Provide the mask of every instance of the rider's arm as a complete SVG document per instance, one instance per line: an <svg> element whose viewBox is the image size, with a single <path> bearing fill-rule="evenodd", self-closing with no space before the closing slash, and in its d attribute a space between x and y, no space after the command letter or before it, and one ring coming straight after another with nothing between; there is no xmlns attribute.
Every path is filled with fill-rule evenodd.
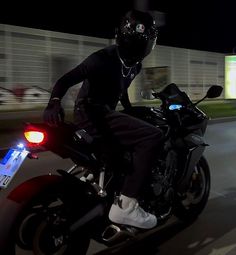
<svg viewBox="0 0 236 255"><path fill-rule="evenodd" d="M61 100L66 93L69 88L81 82L90 76L94 74L92 73L95 72L97 67L97 58L95 54L93 54L88 57L80 64L76 67L67 73L62 76L55 84L52 91L50 100L54 99L59 100Z"/></svg>
<svg viewBox="0 0 236 255"><path fill-rule="evenodd" d="M93 75L96 70L97 66L97 59L95 55L91 55L75 68L61 77L56 83L53 88L50 99L46 108L44 111L43 116L44 122L50 125L55 125L56 127L59 123L64 121L64 111L62 107L61 106L61 100L66 93L69 88L74 85L81 82L82 81L88 77L92 75Z"/></svg>

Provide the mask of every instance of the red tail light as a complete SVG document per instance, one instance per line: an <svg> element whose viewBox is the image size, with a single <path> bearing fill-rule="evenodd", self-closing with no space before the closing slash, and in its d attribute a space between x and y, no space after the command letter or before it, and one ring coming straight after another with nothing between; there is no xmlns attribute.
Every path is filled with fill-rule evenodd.
<svg viewBox="0 0 236 255"><path fill-rule="evenodd" d="M27 141L32 144L39 144L37 145L45 143L46 137L46 136L45 132L33 130L28 130L24 132L24 135Z"/></svg>

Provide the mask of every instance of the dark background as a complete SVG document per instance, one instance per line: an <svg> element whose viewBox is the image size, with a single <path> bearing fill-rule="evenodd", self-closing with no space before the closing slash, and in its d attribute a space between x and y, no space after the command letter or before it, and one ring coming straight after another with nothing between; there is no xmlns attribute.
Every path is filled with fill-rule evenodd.
<svg viewBox="0 0 236 255"><path fill-rule="evenodd" d="M191 0L187 1L153 0L81 0L73 2L71 1L43 2L36 1L27 4L23 2L2 4L0 14L0 23L16 25L72 33L107 38L114 38L114 31L121 15L133 7L146 8L166 13L166 24L159 29L159 34L158 43L162 45L226 53L232 53L233 49L236 45L236 1L226 0Z"/></svg>

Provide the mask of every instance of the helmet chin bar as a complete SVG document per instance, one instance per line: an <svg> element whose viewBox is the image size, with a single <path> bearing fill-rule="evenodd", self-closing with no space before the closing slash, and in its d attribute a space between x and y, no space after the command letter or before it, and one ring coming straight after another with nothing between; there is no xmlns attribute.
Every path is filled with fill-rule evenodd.
<svg viewBox="0 0 236 255"><path fill-rule="evenodd" d="M119 46L118 48L119 45L117 45L117 48L116 46L118 56L123 66L128 69L129 68L130 68L136 65L142 61L142 60L138 61L137 60L134 64L130 65L124 62L126 61L120 56L119 49L118 50Z"/></svg>
<svg viewBox="0 0 236 255"><path fill-rule="evenodd" d="M125 40L119 39L117 35L116 37L116 42L117 48L116 46L118 56L122 64L125 68L129 68L134 66L142 61L146 56L150 54L153 49L155 48L156 44L157 37L153 38L153 39L148 41L146 45L136 45L135 41L128 44L128 47L126 44ZM141 46L140 51L139 50L138 46ZM135 49L131 48L134 47ZM136 50L136 54L135 52Z"/></svg>

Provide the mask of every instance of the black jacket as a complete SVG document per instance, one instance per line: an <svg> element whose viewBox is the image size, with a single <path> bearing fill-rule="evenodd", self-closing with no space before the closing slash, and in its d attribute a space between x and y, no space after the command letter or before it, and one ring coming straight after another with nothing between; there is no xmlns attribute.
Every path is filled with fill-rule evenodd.
<svg viewBox="0 0 236 255"><path fill-rule="evenodd" d="M115 109L119 100L124 107L126 108L130 106L127 90L135 76L141 71L141 63L137 64L129 70L123 67L117 53L116 45L112 45L107 47L92 54L71 71L67 73L58 80L55 85L52 92L51 98L55 97L62 98L70 87L83 81L82 87L80 88L77 99L77 102L84 98L88 98L94 102L103 105L107 105L111 109Z"/></svg>

